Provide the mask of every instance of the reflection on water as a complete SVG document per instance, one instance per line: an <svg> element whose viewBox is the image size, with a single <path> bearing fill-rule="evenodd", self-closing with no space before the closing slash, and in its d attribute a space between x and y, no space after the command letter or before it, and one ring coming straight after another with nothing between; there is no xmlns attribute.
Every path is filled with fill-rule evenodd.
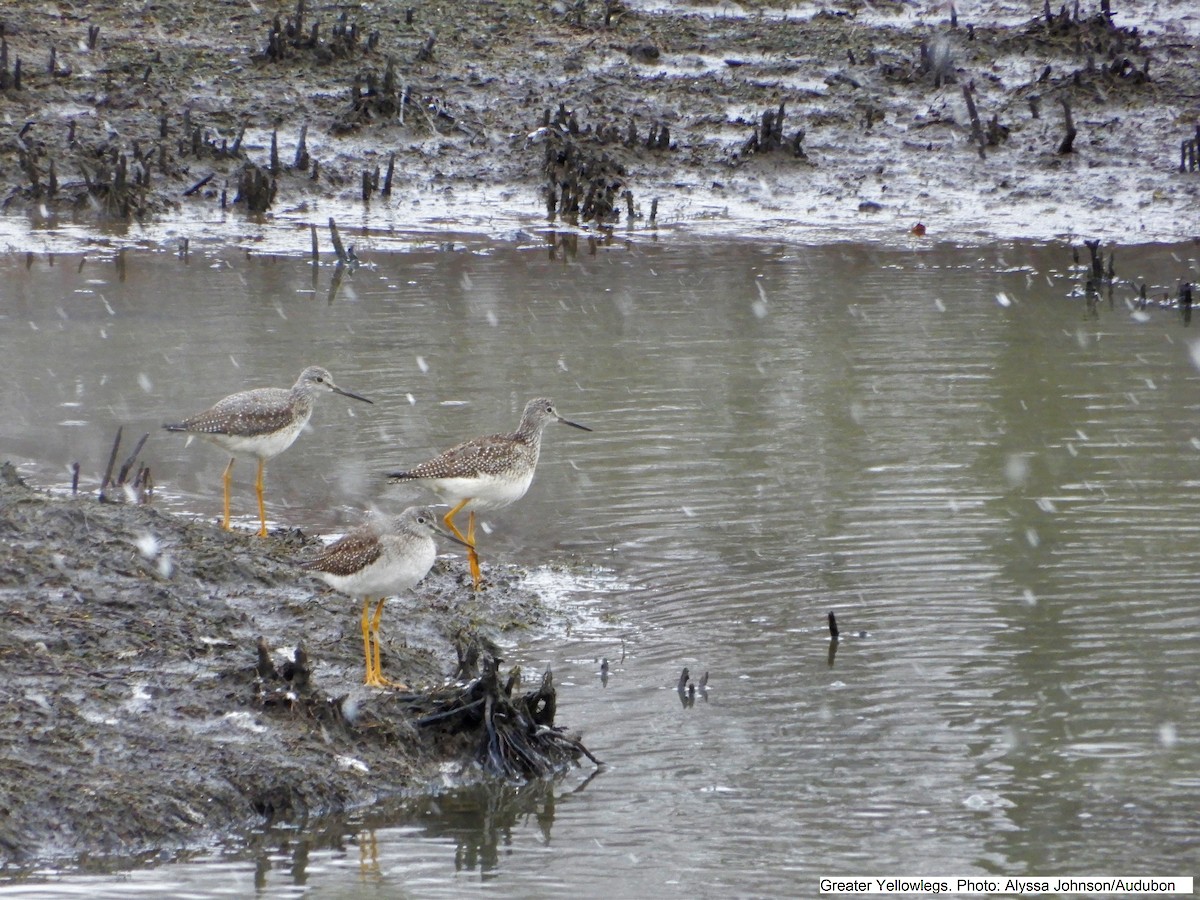
<svg viewBox="0 0 1200 900"><path fill-rule="evenodd" d="M58 876L36 873L22 884L0 888L5 896L85 896L90 898L221 894L280 896L307 894L356 896L362 889L375 889L396 897L397 891L452 896L457 888L499 879L513 856L550 847L557 806L583 793L597 772L571 783L538 781L523 785L498 783L480 784L384 807L353 818L333 817L308 823L302 828L276 828L249 837L246 847L227 855L194 854L188 862L131 871L116 879L104 876Z"/></svg>
<svg viewBox="0 0 1200 900"><path fill-rule="evenodd" d="M546 634L507 635L506 657L529 671L553 666L561 717L609 765L584 787L582 771L556 783L461 791L279 836L251 862L223 857L131 873L123 880L57 878L44 890L99 892L145 886L207 894L237 883L270 895L311 890L354 897L369 887L450 896L483 884L506 895L795 895L820 874L1186 874L1200 828L1195 584L1200 580L1200 506L1197 341L1177 310L1139 299L1172 296L1197 274L1193 247L1121 248L1117 284L1091 291L1067 247L801 247L763 242L631 244L557 236L504 246L458 242L380 258L342 277L291 259L127 255L122 268L94 260L3 260L11 390L0 394L5 451L34 482L67 486L76 459L84 488L95 489L116 426L151 436L144 450L163 508L215 519L223 454L158 433L158 424L247 386L289 383L305 364L321 364L376 405L323 404L295 446L272 462L267 515L276 522L326 532L356 523L369 505L398 506L413 498L384 489L383 474L475 434L509 429L530 396L547 395L594 434L547 432L536 483L517 505L484 516L489 565L511 560L558 611ZM233 497L241 528L257 524L244 472ZM830 610L843 634L830 644Z"/></svg>
<svg viewBox="0 0 1200 900"><path fill-rule="evenodd" d="M526 834L534 847L550 847L557 806L582 793L597 774L594 770L575 784L539 780L523 785L502 783L480 784L398 804L353 820L333 819L297 832L282 831L261 836L256 841L260 848L255 856L256 888L277 889L287 882L297 886L327 885L329 871L337 871L339 879L353 874L359 883L395 888L402 884L412 888L428 878L421 893L441 882L471 882L483 882L502 875L505 861L514 854L515 835ZM413 840L426 847L423 859L413 859ZM403 869L396 870L397 857L404 857Z"/></svg>

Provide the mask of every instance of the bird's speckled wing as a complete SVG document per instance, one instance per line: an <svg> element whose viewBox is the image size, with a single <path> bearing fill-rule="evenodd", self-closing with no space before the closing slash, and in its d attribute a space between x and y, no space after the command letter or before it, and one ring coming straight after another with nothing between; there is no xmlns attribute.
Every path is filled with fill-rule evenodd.
<svg viewBox="0 0 1200 900"><path fill-rule="evenodd" d="M289 404L291 396L289 391L277 388L262 388L234 394L223 399L207 410L178 423L165 426L167 430L205 434L235 434L242 437L252 437L277 432L292 422L293 414Z"/></svg>
<svg viewBox="0 0 1200 900"><path fill-rule="evenodd" d="M391 477L398 480L431 479L453 477L472 477L480 475L497 475L512 465L513 436L496 434L471 440L450 449L408 471L396 473Z"/></svg>
<svg viewBox="0 0 1200 900"><path fill-rule="evenodd" d="M382 546L374 532L366 528L360 528L352 531L328 547L317 558L300 563L305 570L322 572L339 576L352 576L377 560L382 555Z"/></svg>

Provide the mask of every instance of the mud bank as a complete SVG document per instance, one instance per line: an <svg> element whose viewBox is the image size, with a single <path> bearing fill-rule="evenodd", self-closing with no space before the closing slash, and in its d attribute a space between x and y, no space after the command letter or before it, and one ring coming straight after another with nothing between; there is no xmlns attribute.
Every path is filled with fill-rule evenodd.
<svg viewBox="0 0 1200 900"><path fill-rule="evenodd" d="M384 617L384 670L414 687L412 693L364 689L357 608L299 572L295 560L313 552L318 542L291 531L261 539L161 514L151 507L49 495L24 486L6 465L0 495L0 873L12 873L48 860L96 866L131 860L169 858L182 851L232 840L247 830L360 808L403 793L428 791L455 779L477 777L483 727L464 718L462 688L446 685L456 670L456 645L486 658L490 636L537 622L544 614L536 597L515 587L504 574L478 598L462 582L462 560L441 561L412 596L391 601ZM566 735L546 757L554 767L567 767L575 753ZM529 680L511 696L539 691ZM258 658L259 637L268 659Z"/></svg>
<svg viewBox="0 0 1200 900"><path fill-rule="evenodd" d="M4 44L0 59L0 230L0 246L24 250L215 241L267 252L308 253L311 225L322 228L321 253L332 255L324 229L336 217L359 251L388 248L413 231L474 230L498 235L513 227L612 228L636 234L673 229L803 240L905 240L920 221L928 240L1100 238L1124 243L1189 239L1197 231L1200 15L1184 0L1059 4L863 2L702 4L623 0L589 3L502 0L465 12L458 4L191 3L48 5L14 0L0 14Z"/></svg>

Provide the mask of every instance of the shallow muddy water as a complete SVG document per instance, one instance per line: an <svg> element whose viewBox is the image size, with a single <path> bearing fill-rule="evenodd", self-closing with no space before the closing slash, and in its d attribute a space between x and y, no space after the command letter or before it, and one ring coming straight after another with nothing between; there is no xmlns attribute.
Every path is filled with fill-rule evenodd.
<svg viewBox="0 0 1200 900"><path fill-rule="evenodd" d="M1194 246L1117 249L1118 285L1091 304L1067 246L810 247L743 241L590 244L531 234L507 244L447 239L376 258L341 281L299 259L126 253L123 262L40 256L1 259L8 387L0 396L4 454L35 484L68 487L70 462L82 462L81 488L95 489L118 424L130 443L143 433L161 507L211 520L220 514L221 451L157 429L239 388L290 384L306 364L327 365L339 384L376 402L323 396L307 433L266 470L271 522L329 533L355 523L368 506L398 507L417 495L384 488L382 475L474 434L511 429L528 397L551 395L564 415L596 430L548 429L535 485L518 505L484 516L483 564L518 564L563 614L548 634L510 636L506 659L532 673L554 667L561 720L580 729L606 769L579 769L554 784L451 792L320 828L272 833L242 857L222 853L106 878L45 873L0 892L33 896L250 893L285 895L714 896L814 895L819 874L1192 875L1198 856L1200 768L1196 585L1200 578L1200 333L1173 309L1134 308L1137 283L1157 298L1198 273ZM235 468L234 511L242 528L255 526L252 463ZM709 682L692 700L675 690L682 668ZM847 636L832 653L825 618L832 609Z"/></svg>

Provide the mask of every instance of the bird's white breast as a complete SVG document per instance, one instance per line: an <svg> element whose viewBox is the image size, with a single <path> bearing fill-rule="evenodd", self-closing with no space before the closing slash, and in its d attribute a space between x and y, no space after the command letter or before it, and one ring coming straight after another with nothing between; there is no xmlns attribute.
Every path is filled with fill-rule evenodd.
<svg viewBox="0 0 1200 900"><path fill-rule="evenodd" d="M392 596L415 586L428 573L436 558L436 545L431 536L417 541L415 547L410 537L401 552L395 536L384 536L381 540L384 546L383 553L373 562L352 575L339 575L323 572L314 573L334 589L352 596L364 597L381 597Z"/></svg>
<svg viewBox="0 0 1200 900"><path fill-rule="evenodd" d="M248 437L233 434L211 433L197 433L202 437L213 442L234 456L256 457L266 460L278 455L291 446L305 427L309 417L306 416L271 434Z"/></svg>
<svg viewBox="0 0 1200 900"><path fill-rule="evenodd" d="M533 480L533 471L529 471L525 476L514 478L486 475L473 478L448 478L430 479L431 485L438 494L448 503L454 505L466 498L472 498L465 510L485 510L502 508L513 503L526 493Z"/></svg>

